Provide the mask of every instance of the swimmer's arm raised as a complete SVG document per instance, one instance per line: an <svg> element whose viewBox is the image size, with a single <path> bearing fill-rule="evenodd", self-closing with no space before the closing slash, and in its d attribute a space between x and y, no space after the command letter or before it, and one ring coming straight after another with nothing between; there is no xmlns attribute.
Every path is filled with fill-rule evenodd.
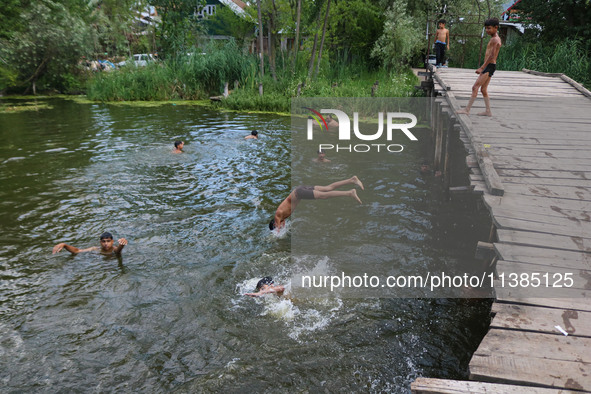
<svg viewBox="0 0 591 394"><path fill-rule="evenodd" d="M128 242L125 238L121 238L116 242L118 242L118 246L116 247L115 248L113 253L118 254L120 254L125 245L129 244L128 243Z"/></svg>

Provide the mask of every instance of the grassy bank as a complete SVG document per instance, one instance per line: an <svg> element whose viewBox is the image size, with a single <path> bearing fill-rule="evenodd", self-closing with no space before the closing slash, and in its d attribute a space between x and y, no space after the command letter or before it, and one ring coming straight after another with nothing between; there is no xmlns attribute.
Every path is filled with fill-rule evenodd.
<svg viewBox="0 0 591 394"><path fill-rule="evenodd" d="M90 100L107 101L158 101L181 100L203 100L223 94L224 83L228 81L231 91L229 97L217 103L216 106L234 110L252 110L289 113L290 109L290 98L298 96L309 97L371 97L372 87L377 80L378 84L374 91L375 95L381 97L406 97L417 94L414 86L419 82L410 69L394 71L378 70L368 72L362 64L331 66L327 61L323 62L319 75L312 79L307 79L307 65L303 62L296 67L296 72L291 72L289 59L281 59L277 68L277 79L272 79L269 69L262 80L264 92L260 97L258 86L259 80L257 59L255 55L245 54L232 41L220 46L205 48L205 54L197 54L170 61L154 63L146 67L125 67L109 73L98 73L91 78L87 88L87 95Z"/></svg>

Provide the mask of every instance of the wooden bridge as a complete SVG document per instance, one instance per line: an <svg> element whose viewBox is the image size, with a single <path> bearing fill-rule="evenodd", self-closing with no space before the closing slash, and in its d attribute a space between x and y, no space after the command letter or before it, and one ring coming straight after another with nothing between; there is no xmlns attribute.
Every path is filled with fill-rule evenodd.
<svg viewBox="0 0 591 394"><path fill-rule="evenodd" d="M471 359L469 366L470 381L418 378L411 386L413 393L502 393L591 392L591 92L563 74L545 74L527 70L520 72L496 71L489 86L493 117L476 116L485 108L480 92L470 115L456 115L455 111L467 104L476 75L474 70L443 68L433 72L430 93L434 97L432 111L435 145L434 166L445 173L445 181L449 187L447 144L457 132L469 153L466 162L471 171L470 179L473 190L480 193L491 215L493 226L490 239L480 244L478 255L490 257L490 268L496 272L495 293L490 329Z"/></svg>

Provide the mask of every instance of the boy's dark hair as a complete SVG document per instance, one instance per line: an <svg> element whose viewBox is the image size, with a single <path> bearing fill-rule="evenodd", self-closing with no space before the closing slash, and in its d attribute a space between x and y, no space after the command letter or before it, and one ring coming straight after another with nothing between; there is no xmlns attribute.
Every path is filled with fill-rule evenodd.
<svg viewBox="0 0 591 394"><path fill-rule="evenodd" d="M178 148L178 146L182 144L183 142L179 140L175 141L174 144L175 148L179 149Z"/></svg>
<svg viewBox="0 0 591 394"><path fill-rule="evenodd" d="M321 149L316 153L320 154L324 154L327 153L323 150Z"/></svg>
<svg viewBox="0 0 591 394"><path fill-rule="evenodd" d="M269 226L269 228L271 231L275 229L276 225L275 224L275 220L274 218L270 221Z"/></svg>
<svg viewBox="0 0 591 394"><path fill-rule="evenodd" d="M273 278L268 276L263 278L257 283L255 291L257 292L265 285L270 285L274 284Z"/></svg>
<svg viewBox="0 0 591 394"><path fill-rule="evenodd" d="M489 18L491 19L487 19L484 23L484 26L499 27L499 19L497 18Z"/></svg>
<svg viewBox="0 0 591 394"><path fill-rule="evenodd" d="M441 23L445 25L446 23L447 22L443 19L440 19L438 22L438 24Z"/></svg>
<svg viewBox="0 0 591 394"><path fill-rule="evenodd" d="M256 136L258 135L258 131L254 130L251 132L251 135Z"/></svg>
<svg viewBox="0 0 591 394"><path fill-rule="evenodd" d="M104 232L102 235L101 233L100 240L107 239L113 239L113 235L112 234L108 232Z"/></svg>

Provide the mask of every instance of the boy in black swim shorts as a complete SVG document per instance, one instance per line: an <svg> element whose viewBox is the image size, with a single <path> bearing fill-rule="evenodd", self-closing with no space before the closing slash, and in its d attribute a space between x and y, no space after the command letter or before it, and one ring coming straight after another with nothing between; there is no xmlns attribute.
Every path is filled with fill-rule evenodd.
<svg viewBox="0 0 591 394"><path fill-rule="evenodd" d="M281 203L277 209L274 217L269 224L269 229L282 228L285 224L285 220L292 214L301 199L325 199L344 196L351 197L361 204L362 203L357 194L356 190L352 189L347 191L339 191L334 189L348 184L352 184L363 190L364 188L362 183L355 175L351 178L336 182L326 186L299 186L294 189L285 200Z"/></svg>
<svg viewBox="0 0 591 394"><path fill-rule="evenodd" d="M485 27L486 31L491 37L486 49L485 60L483 64L476 72L479 76L472 88L472 93L468 103L465 109L461 109L456 112L458 114L465 114L469 115L472 106L477 96L479 88L483 96L485 102L486 110L478 115L485 116L492 116L490 105L490 101L487 89L491 79L496 69L496 62L501 45L501 40L497 33L499 26L499 21L496 17L485 21Z"/></svg>

